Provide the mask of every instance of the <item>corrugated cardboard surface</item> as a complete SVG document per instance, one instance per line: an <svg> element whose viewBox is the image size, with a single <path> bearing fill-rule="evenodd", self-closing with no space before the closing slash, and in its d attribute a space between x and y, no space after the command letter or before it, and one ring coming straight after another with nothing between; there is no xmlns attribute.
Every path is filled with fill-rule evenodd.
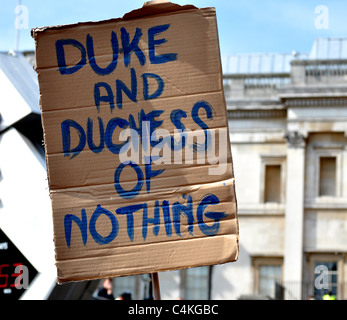
<svg viewBox="0 0 347 320"><path fill-rule="evenodd" d="M167 3L156 5L147 5L126 15L121 19L32 30L36 45L37 72L39 81L49 183L53 209L54 239L59 282L72 281L153 272L236 261L238 254L238 229L235 187L227 124L216 19L214 8L198 9L192 6L182 6ZM221 151L227 154L227 169L216 175L210 175L209 169L218 167L217 161L186 161L184 149L181 164L174 161L158 164L154 161L143 163L141 156L136 166L122 165L118 154L107 146L124 143L117 138L122 128L140 128L140 122L149 118L161 129L166 129L172 136L177 128L188 129L202 135L225 132L228 141ZM88 52L85 65L72 74L62 74L58 69L56 42L62 39L75 39L86 49L87 34L92 37L96 64L101 68L106 68L112 60L113 52L111 42L112 32L116 35L119 47L117 65L113 71L105 75L96 74L91 67ZM88 127L93 142L97 147L102 140L99 131L104 133L115 123L124 123L123 127L110 130L112 137L108 144L104 141L98 150L91 148L88 142L74 155L64 150L62 126L67 120L79 125L82 131L70 126L68 137L71 150L79 144L84 134L88 141ZM125 29L129 36L129 44L133 39L137 28L142 32L138 46L146 60L141 62L136 52L130 52L130 64L125 67L122 35ZM145 75L151 73L162 79L164 88L157 98L146 97L143 93ZM96 83L107 83L114 95L115 103L112 109L108 101L102 101L97 108L94 95ZM74 45L64 45L66 67L71 68L81 60L81 50ZM122 106L116 105L116 90L120 80L131 90L131 81L136 82L135 99L131 99L123 92ZM153 63L149 56L149 51L154 48L156 56L175 53L176 57L161 63ZM158 26L166 26L154 36L155 44L150 48L148 29ZM153 77L148 77L149 95L156 91L159 84ZM141 130L138 130L140 150L142 141ZM104 86L99 94L106 96L106 90ZM135 193L121 193L119 187L123 189ZM119 179L118 190L116 186L117 171ZM219 160L217 150L215 160ZM71 239L67 234L71 230Z"/></svg>

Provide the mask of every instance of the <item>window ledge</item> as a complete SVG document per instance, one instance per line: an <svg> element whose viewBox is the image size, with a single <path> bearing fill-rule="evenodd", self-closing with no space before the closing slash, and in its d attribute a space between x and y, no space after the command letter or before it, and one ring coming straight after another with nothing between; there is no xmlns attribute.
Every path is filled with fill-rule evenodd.
<svg viewBox="0 0 347 320"><path fill-rule="evenodd" d="M250 204L246 204L238 203L238 214L241 215L284 215L285 213L285 206L284 204L274 203L266 203Z"/></svg>
<svg viewBox="0 0 347 320"><path fill-rule="evenodd" d="M347 205L346 198L330 197L320 197L312 200L305 201L305 209L347 209Z"/></svg>

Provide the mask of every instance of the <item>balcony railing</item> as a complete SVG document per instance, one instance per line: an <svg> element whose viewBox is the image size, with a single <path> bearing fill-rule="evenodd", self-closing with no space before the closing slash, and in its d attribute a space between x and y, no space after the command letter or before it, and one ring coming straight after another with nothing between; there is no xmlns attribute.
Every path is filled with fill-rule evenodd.
<svg viewBox="0 0 347 320"><path fill-rule="evenodd" d="M251 98L274 98L278 97L278 90L285 87L292 86L308 86L347 85L347 60L343 59L317 60L303 60L297 59L291 61L291 69L290 73L285 72L277 73L244 73L224 74L223 81L227 101Z"/></svg>
<svg viewBox="0 0 347 320"><path fill-rule="evenodd" d="M290 73L262 73L260 74L232 74L224 75L223 80L224 87L226 95L226 99L249 98L258 98L256 97L266 98L277 97L278 89L290 85Z"/></svg>
<svg viewBox="0 0 347 320"><path fill-rule="evenodd" d="M326 85L347 84L347 60L343 59L331 59L329 60L293 60L291 63L291 76L293 85Z"/></svg>

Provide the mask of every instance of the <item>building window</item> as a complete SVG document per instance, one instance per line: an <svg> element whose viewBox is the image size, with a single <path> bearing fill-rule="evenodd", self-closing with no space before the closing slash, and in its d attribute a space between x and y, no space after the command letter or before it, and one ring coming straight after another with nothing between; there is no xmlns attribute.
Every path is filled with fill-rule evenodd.
<svg viewBox="0 0 347 320"><path fill-rule="evenodd" d="M253 265L255 273L255 293L260 295L274 299L283 299L282 274L283 258L271 258L257 257L253 259Z"/></svg>
<svg viewBox="0 0 347 320"><path fill-rule="evenodd" d="M320 157L319 166L319 196L336 196L336 157Z"/></svg>
<svg viewBox="0 0 347 320"><path fill-rule="evenodd" d="M261 171L260 198L260 203L268 203L281 204L285 202L285 160L286 160L285 156L277 155L261 155Z"/></svg>
<svg viewBox="0 0 347 320"><path fill-rule="evenodd" d="M312 175L314 184L313 195L319 203L326 203L330 202L332 197L337 198L342 197L343 183L342 176L343 178L343 152L344 144L322 143L318 144L312 144L312 148L314 152L315 163L314 168L309 167L308 171Z"/></svg>
<svg viewBox="0 0 347 320"><path fill-rule="evenodd" d="M310 277L308 278L310 287L308 291L308 294L317 300L321 300L325 294L329 291L339 300L344 300L347 298L347 294L345 289L346 283L344 280L346 273L346 257L344 253L335 252L335 253L308 253L305 260L309 262L310 273Z"/></svg>
<svg viewBox="0 0 347 320"><path fill-rule="evenodd" d="M279 165L266 165L265 168L265 183L264 198L264 202L271 202L280 203L281 201L281 166Z"/></svg>
<svg viewBox="0 0 347 320"><path fill-rule="evenodd" d="M181 297L186 300L208 300L209 296L209 266L202 267L198 267L181 270Z"/></svg>
<svg viewBox="0 0 347 320"><path fill-rule="evenodd" d="M321 277L319 285L315 284L314 295L315 299L321 300L323 297L327 292L327 291L331 291L334 296L337 297L338 293L338 285L339 287L338 278L338 265L337 261L317 261L315 264L315 271L319 267L322 272L324 272Z"/></svg>
<svg viewBox="0 0 347 320"><path fill-rule="evenodd" d="M259 268L259 294L273 298L277 297L276 296L276 286L281 283L282 271L282 267L279 265L260 265Z"/></svg>

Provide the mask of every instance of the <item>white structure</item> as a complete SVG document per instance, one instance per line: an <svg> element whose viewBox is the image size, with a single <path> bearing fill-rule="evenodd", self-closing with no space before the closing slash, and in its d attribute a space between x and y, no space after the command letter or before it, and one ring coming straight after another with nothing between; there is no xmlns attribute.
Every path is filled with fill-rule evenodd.
<svg viewBox="0 0 347 320"><path fill-rule="evenodd" d="M99 281L89 281L57 285L53 238L53 225L51 203L49 194L43 144L43 135L41 121L41 112L39 106L39 91L36 74L31 63L32 53L25 53L26 57L17 52L0 53L0 94L2 99L0 105L0 270L1 276L0 299L28 299L32 300L53 299L90 299ZM14 268L18 261L28 268L29 284L27 288L24 278L27 274L21 270L20 284L24 286L20 292L14 286L16 272ZM16 251L17 257L24 256L26 261L13 260L13 251Z"/></svg>
<svg viewBox="0 0 347 320"><path fill-rule="evenodd" d="M1 174L0 185L0 228L36 270L37 274L31 283L28 289L24 290L21 299L43 299L47 298L56 282L56 271L54 263L53 231L50 200L48 191L46 170L42 144L42 137L41 118L39 106L39 93L36 75L32 67L21 54L13 52L9 54L0 52L0 94L1 98L0 109L1 118L0 127L0 170ZM11 295L16 288L11 288L9 279L8 285L2 288L0 294ZM4 249L1 263L6 265L6 253ZM3 267L2 274L10 271L11 266Z"/></svg>

